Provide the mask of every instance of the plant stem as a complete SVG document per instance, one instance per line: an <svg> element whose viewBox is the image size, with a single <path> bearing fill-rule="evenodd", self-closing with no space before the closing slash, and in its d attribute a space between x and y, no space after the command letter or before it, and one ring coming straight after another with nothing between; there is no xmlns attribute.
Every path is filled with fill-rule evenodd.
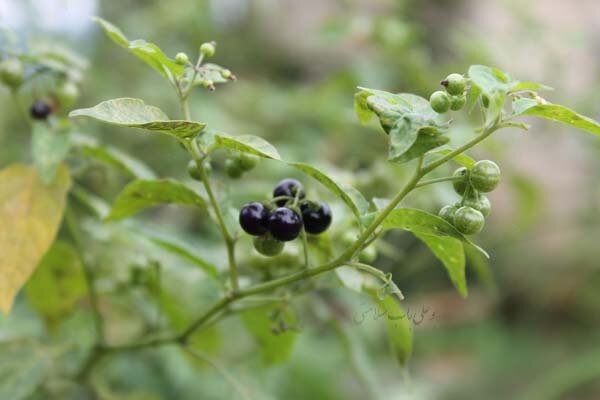
<svg viewBox="0 0 600 400"><path fill-rule="evenodd" d="M186 98L184 98L180 97L180 106L185 120L190 121L191 121L191 115L190 111L189 104Z"/></svg>
<svg viewBox="0 0 600 400"><path fill-rule="evenodd" d="M95 289L93 273L90 269L88 264L85 260L82 243L80 242L81 232L75 220L73 213L70 209L67 209L65 217L66 224L76 250L78 253L83 268L84 276L88 289L94 324L96 335L96 343L101 345L104 341L104 333L103 320L100 311L97 293Z"/></svg>
<svg viewBox="0 0 600 400"><path fill-rule="evenodd" d="M448 176L448 177L437 178L433 179L427 180L422 181L415 185L415 188L417 188L425 186L442 182L463 180L463 177Z"/></svg>

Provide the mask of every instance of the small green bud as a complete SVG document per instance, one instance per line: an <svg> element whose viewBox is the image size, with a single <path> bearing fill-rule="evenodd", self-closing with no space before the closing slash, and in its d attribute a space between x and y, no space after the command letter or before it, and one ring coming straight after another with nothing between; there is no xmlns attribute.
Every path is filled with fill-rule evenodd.
<svg viewBox="0 0 600 400"><path fill-rule="evenodd" d="M231 71L228 69L224 69L220 71L221 76L225 79L229 79L232 75Z"/></svg>
<svg viewBox="0 0 600 400"><path fill-rule="evenodd" d="M249 171L253 169L257 164L260 158L259 156L252 154L244 153L240 153L238 156L238 161L239 165L243 171Z"/></svg>
<svg viewBox="0 0 600 400"><path fill-rule="evenodd" d="M358 258L361 263L365 263L368 264L372 263L376 260L377 256L377 251L374 245L371 244L362 250L359 254Z"/></svg>
<svg viewBox="0 0 600 400"><path fill-rule="evenodd" d="M200 52L203 56L208 57L212 57L215 53L215 46L213 42L205 42L207 43L203 43L200 47Z"/></svg>
<svg viewBox="0 0 600 400"><path fill-rule="evenodd" d="M225 171L228 176L233 179L237 179L241 177L244 171L243 170L240 166L238 160L229 158L225 162Z"/></svg>
<svg viewBox="0 0 600 400"><path fill-rule="evenodd" d="M447 112L450 106L450 98L446 92L442 91L435 91L430 97L430 104L433 110L439 113L443 113Z"/></svg>
<svg viewBox="0 0 600 400"><path fill-rule="evenodd" d="M180 53L177 53L175 59L176 63L181 65L185 65L189 63L189 59L186 53L182 52L178 52Z"/></svg>
<svg viewBox="0 0 600 400"><path fill-rule="evenodd" d="M215 88L213 80L209 79L201 81L201 85L205 88L206 88L212 91L216 89Z"/></svg>
<svg viewBox="0 0 600 400"><path fill-rule="evenodd" d="M57 87L53 94L58 103L63 107L67 108L73 105L79 96L79 90L77 86L74 82L70 81L65 81Z"/></svg>
<svg viewBox="0 0 600 400"><path fill-rule="evenodd" d="M0 80L8 86L13 87L18 87L22 82L24 69L23 65L21 61L17 59L8 59L0 62Z"/></svg>
<svg viewBox="0 0 600 400"><path fill-rule="evenodd" d="M466 97L463 93L463 95L455 96L451 96L450 101L450 109L454 111L457 111L461 109L465 106L466 102Z"/></svg>
<svg viewBox="0 0 600 400"><path fill-rule="evenodd" d="M190 160L187 166L187 171L189 176L193 179L198 181L202 180L202 174L198 165L197 161L192 159L193 160Z"/></svg>
<svg viewBox="0 0 600 400"><path fill-rule="evenodd" d="M453 95L462 95L464 91L466 83L465 78L461 75L457 73L452 73L445 78L441 83L445 87L448 94Z"/></svg>

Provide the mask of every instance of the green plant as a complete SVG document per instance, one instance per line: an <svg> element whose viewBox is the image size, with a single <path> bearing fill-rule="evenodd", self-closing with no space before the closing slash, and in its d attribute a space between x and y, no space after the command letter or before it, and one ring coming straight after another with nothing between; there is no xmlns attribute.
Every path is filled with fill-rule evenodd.
<svg viewBox="0 0 600 400"><path fill-rule="evenodd" d="M11 233L22 244L12 247L3 262L0 298L3 311L10 311L14 297L44 257L40 268L56 265L55 259L72 259L73 269L82 271L73 294L57 307L61 313L74 307L73 300L86 287L94 317L96 337L75 375L84 382L100 361L117 353L174 344L194 355L193 337L230 314L245 314L238 307L259 308L259 317L265 314L263 307L276 310L271 320L286 341L288 305L292 298L314 288L317 276L336 271L335 280L342 285L366 294L391 316L402 316L400 291L391 276L370 265L376 260L378 239L388 230L401 229L414 233L440 259L460 294L466 296L465 251L476 251L488 255L467 236L479 232L490 209L489 200L478 192L492 191L499 183L499 169L490 161L475 161L465 153L501 128L527 129L527 125L514 120L519 116L535 116L558 121L600 135L600 124L564 107L546 102L537 92L549 88L535 83L517 81L496 69L475 64L466 75L451 74L442 83L446 90L433 93L429 100L413 94L397 94L361 87L355 97L355 109L362 124L377 116L389 142L387 160L413 170L393 198L367 201L358 190L341 184L311 164L283 160L274 146L257 136L225 134L192 119L188 101L196 86L214 91L216 86L236 79L230 70L204 60L215 55L215 43L204 43L194 64L181 53L171 60L156 45L142 41L130 41L117 27L103 20L97 20L109 37L158 72L173 87L183 118L171 120L164 112L135 98L108 99L94 107L71 111L71 119L93 119L109 124L165 134L181 145L189 155L188 174L203 185L202 193L186 183L170 179L159 179L147 168L132 157L89 142L75 134L73 125L58 112L32 124L34 168L12 165L0 172L2 192L0 207L2 222L16 218L12 200L19 197L32 198L33 207L18 207L16 217L28 222ZM226 250L225 274L210 262L169 241L151 236L149 240L181 257L189 258L220 288L220 297L183 325L174 323L146 333L130 343L112 344L106 336L94 274L88 265L79 216L85 214L116 222L148 208L163 204L176 204L194 207L213 220L219 231ZM217 191L209 172L218 153L226 153L225 173L235 179L256 167L258 158L284 164L315 179L349 210L350 219L333 221L346 231L340 246L324 234L314 238L304 234L323 234L332 222L331 210L325 203L308 201L303 184L290 178L277 183L271 200L245 205L239 213L226 201L227 190ZM132 178L110 206L77 182L77 174L63 161L72 156L99 160L112 165ZM439 217L419 209L398 207L408 194L426 185L453 183L462 198L458 204L443 207ZM23 53L2 55L48 73L54 84L75 83L83 65L78 59L62 55L63 63L49 67L45 56ZM467 112L481 112L484 122L473 137L455 149L447 146L450 123L437 114L465 107ZM393 352L403 366L412 352L412 330L405 317L398 323L386 324ZM258 276L238 260L237 244L248 239L238 234L239 225L252 236L253 247L262 255L279 257L259 259L266 272ZM164 301L159 278L137 268L130 285L142 284L159 299ZM303 257L284 258L284 242L301 237ZM38 76L25 74L21 79L4 80L18 99L23 84ZM425 178L451 161L463 166L453 175ZM244 318L249 330L262 342L272 343L269 335ZM159 308L169 321L177 321L176 306ZM64 217L68 240L53 242ZM123 224L121 229L136 237L145 235ZM70 102L49 90L48 97L56 97L63 107ZM54 310L46 314L49 321L57 318ZM281 263L275 272L271 263Z"/></svg>

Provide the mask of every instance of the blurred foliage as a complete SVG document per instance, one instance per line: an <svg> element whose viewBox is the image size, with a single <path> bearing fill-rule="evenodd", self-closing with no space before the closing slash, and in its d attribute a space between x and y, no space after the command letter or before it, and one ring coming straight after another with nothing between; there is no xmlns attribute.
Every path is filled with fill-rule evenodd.
<svg viewBox="0 0 600 400"><path fill-rule="evenodd" d="M600 326L600 251L595 241L600 233L600 146L596 138L574 134L565 139L562 128L544 123L526 134L509 130L477 150L476 155L492 156L502 166L504 179L498 194L493 194L494 211L480 240L491 253L491 261L467 252L469 297L463 299L455 292L444 268L421 242L409 233L391 232L378 244L376 266L392 275L406 298L403 307L414 314L415 345L406 380L389 351L382 321L356 319L368 310L367 299L331 285L324 277L316 296L297 295L284 310L249 309L239 318L226 318L192 337L195 356L173 346L122 353L103 359L87 382L64 379L77 371L92 349L93 329L90 301L77 274L61 275L85 261L94 270L107 341L120 344L170 326L180 330L218 297L220 286L205 273L221 267L225 254L217 232L202 212L164 207L141 212L135 224L104 223L98 218L84 218L80 240L90 255L81 261L66 244L72 236L65 227L8 317L0 314L0 398L65 399L126 399L227 399L231 398L290 399L447 399L564 398L595 399L600 397L597 330ZM363 127L355 118L352 101L356 85L424 95L434 90L449 71L465 72L470 63L496 64L508 69L519 62L499 52L491 38L515 49L522 45L519 36L485 33L476 18L485 6L466 1L329 1L293 2L180 0L176 1L100 1L98 15L123 28L126 34L156 43L172 57L181 50L194 55L200 42L217 41L216 63L231 66L239 81L191 98L194 118L229 133L258 135L275 144L284 159L320 165L340 182L353 185L368 198L390 198L408 175L407 167L386 163L386 140L375 122ZM91 207L100 216L132 177L173 177L186 180L187 154L170 138L90 123L78 129L76 148L86 155L70 166L78 184L69 197L77 215L88 214ZM74 107L87 107L115 97L142 97L174 118L182 118L175 96L154 71L113 45L91 21L81 33L45 31L32 23L19 29L39 49L65 42L90 60L79 81L82 96ZM15 104L7 90L0 89L0 158L3 167L14 162L31 162L29 128L19 114L38 94L53 90L43 78L27 89L20 105ZM308 193L332 200L325 188L298 170L266 159L229 192L231 207L267 195L277 180L290 175L305 182ZM520 32L531 34L542 60L561 57L543 37L554 28L511 1L496 2ZM290 273L280 265L296 265L301 248L291 245L266 268L246 237L239 245L246 276L258 279ZM450 185L438 185L418 190L404 202L433 211L457 198ZM598 73L594 82L562 102L598 117ZM542 70L519 63L523 77L561 86L561 64L546 61ZM331 238L353 229L348 209L335 201ZM452 145L468 139L479 114L456 120L450 133ZM594 27L571 31L592 54L599 33ZM289 329L274 340L263 329L282 322ZM224 157L214 157L214 175L223 177ZM151 165L152 171L139 169L123 152ZM61 313L46 312L47 305L55 302ZM110 144L111 152L106 152L92 143ZM178 243L177 251L164 246L166 240ZM597 72L600 66L595 58L589 69ZM269 322L254 327L261 318ZM288 360L277 359L289 351Z"/></svg>

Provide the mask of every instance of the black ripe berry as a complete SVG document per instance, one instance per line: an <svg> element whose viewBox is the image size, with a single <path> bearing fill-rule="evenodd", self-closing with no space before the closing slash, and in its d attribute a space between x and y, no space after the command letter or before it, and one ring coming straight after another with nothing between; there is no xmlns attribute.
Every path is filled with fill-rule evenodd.
<svg viewBox="0 0 600 400"><path fill-rule="evenodd" d="M263 204L256 202L250 202L243 206L239 215L239 221L240 225L244 231L251 235L258 236L263 235L268 232L269 217L269 213Z"/></svg>
<svg viewBox="0 0 600 400"><path fill-rule="evenodd" d="M42 100L37 100L30 106L30 114L33 119L45 119L49 116L52 111L51 107L46 101Z"/></svg>
<svg viewBox="0 0 600 400"><path fill-rule="evenodd" d="M301 206L302 216L305 232L312 234L319 234L325 231L330 226L332 219L332 215L330 207L325 202L319 202L313 205L305 204Z"/></svg>
<svg viewBox="0 0 600 400"><path fill-rule="evenodd" d="M273 238L274 238L280 241L291 241L298 237L302 228L302 221L300 216L294 211L288 208L280 207L272 211L269 217L269 230Z"/></svg>
<svg viewBox="0 0 600 400"><path fill-rule="evenodd" d="M273 197L287 196L288 197L294 198L299 191L299 199L305 198L305 194L304 192L302 183L294 179L287 178L280 181L276 186L273 193ZM276 201L276 204L281 207L288 201L284 199Z"/></svg>

